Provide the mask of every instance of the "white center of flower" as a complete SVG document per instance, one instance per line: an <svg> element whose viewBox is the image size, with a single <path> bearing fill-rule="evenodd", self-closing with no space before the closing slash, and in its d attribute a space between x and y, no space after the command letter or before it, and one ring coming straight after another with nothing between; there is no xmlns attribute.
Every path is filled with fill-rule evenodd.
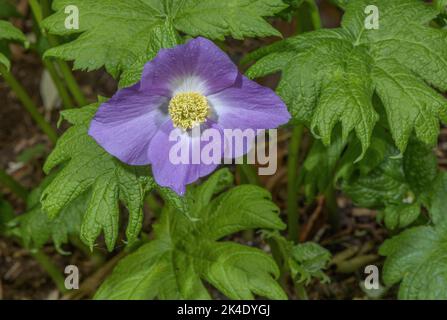
<svg viewBox="0 0 447 320"><path fill-rule="evenodd" d="M176 95L172 98L169 104L169 113L173 123L175 127L180 128L185 130L194 128L193 127L202 123L206 120L209 114L210 108L206 97L196 92L184 92Z"/></svg>

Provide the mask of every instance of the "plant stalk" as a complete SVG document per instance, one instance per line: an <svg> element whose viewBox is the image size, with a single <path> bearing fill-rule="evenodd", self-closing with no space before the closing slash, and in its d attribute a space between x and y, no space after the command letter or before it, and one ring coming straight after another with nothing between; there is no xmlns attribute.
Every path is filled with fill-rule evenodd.
<svg viewBox="0 0 447 320"><path fill-rule="evenodd" d="M74 104L71 97L66 88L62 82L55 67L52 62L46 59L42 59L43 63L45 67L49 73L56 87L60 97L61 97L64 107L65 108L71 108L75 105Z"/></svg>
<svg viewBox="0 0 447 320"><path fill-rule="evenodd" d="M16 94L19 99L22 103L25 108L29 113L42 131L46 134L53 143L57 142L58 137L57 133L39 112L36 105L23 87L13 75L4 66L0 65L0 74L2 75L6 82Z"/></svg>
<svg viewBox="0 0 447 320"><path fill-rule="evenodd" d="M66 62L59 59L56 59L55 63L58 65L60 70L69 90L73 96L76 102L80 106L84 106L88 104L88 102L78 84L70 68ZM42 23L43 19L47 17L51 13L50 6L48 0L42 0L40 5L37 0L29 0L29 2L31 9L39 27L42 32L42 36L46 36L46 37L51 48L59 45L57 38L54 36L43 32L43 28Z"/></svg>
<svg viewBox="0 0 447 320"><path fill-rule="evenodd" d="M260 185L260 183L259 178L254 165L246 163L246 159L244 159L244 163L239 165L238 166L240 170L241 178L244 178L244 182L245 181L249 184L256 185Z"/></svg>
<svg viewBox="0 0 447 320"><path fill-rule="evenodd" d="M305 288L304 284L295 284L295 292L297 297L301 300L309 300L306 289Z"/></svg>
<svg viewBox="0 0 447 320"><path fill-rule="evenodd" d="M322 24L319 10L318 6L315 0L308 0L309 7L311 20L314 30L317 30L322 28Z"/></svg>
<svg viewBox="0 0 447 320"><path fill-rule="evenodd" d="M88 102L82 91L79 86L71 70L71 69L66 62L59 59L56 60L59 66L61 72L66 82L68 88L72 94L76 102L79 106L84 106L88 105Z"/></svg>
<svg viewBox="0 0 447 320"><path fill-rule="evenodd" d="M36 252L30 252L31 254L41 266L48 274L56 285L58 289L61 293L66 293L67 291L66 287L65 286L65 279L61 272L60 271L53 263L47 255L40 250Z"/></svg>
<svg viewBox="0 0 447 320"><path fill-rule="evenodd" d="M288 221L288 238L295 243L299 241L299 211L297 198L300 186L298 174L299 158L304 129L304 125L296 125L292 131L292 135L289 146L287 175L288 181L287 209ZM307 4L307 9L310 14L311 26L309 24L308 17L305 13L299 12L303 20L301 25L298 21L297 34L308 30L306 29L320 29L322 25L318 7L315 0L308 0L304 3ZM297 297L301 300L307 300L308 296L304 285L295 283L295 292Z"/></svg>
<svg viewBox="0 0 447 320"><path fill-rule="evenodd" d="M298 125L293 128L291 140L289 145L287 169L288 188L287 203L288 227L288 236L289 240L296 242L298 241L299 227L299 218L297 197L298 193L299 186L296 182L298 175L298 164L300 147L304 129L303 125Z"/></svg>
<svg viewBox="0 0 447 320"><path fill-rule="evenodd" d="M339 223L338 208L336 200L335 190L332 185L325 191L324 195L326 200L326 207L329 212L329 216L331 225L337 228ZM312 24L314 29L317 30L322 28L322 24L321 20L318 6L314 0L309 0L309 7Z"/></svg>
<svg viewBox="0 0 447 320"><path fill-rule="evenodd" d="M289 240L296 242L298 241L299 229L299 218L297 198L299 190L298 175L297 177L298 169L298 164L300 148L304 128L302 124L294 127L289 147L288 170L288 193L287 202L288 224L288 232ZM322 26L321 20L318 7L314 0L307 0L306 2L312 24L312 28L316 30L321 28ZM299 23L297 30L298 33L306 31L305 21L303 21L304 25L302 27Z"/></svg>
<svg viewBox="0 0 447 320"><path fill-rule="evenodd" d="M2 169L0 169L0 184L4 185L7 188L15 194L22 199L26 201L28 193L28 191L14 179L9 175Z"/></svg>

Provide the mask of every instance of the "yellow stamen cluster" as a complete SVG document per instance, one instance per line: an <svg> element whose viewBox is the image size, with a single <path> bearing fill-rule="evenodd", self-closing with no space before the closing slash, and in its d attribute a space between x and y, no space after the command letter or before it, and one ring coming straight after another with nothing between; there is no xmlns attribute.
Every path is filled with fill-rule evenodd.
<svg viewBox="0 0 447 320"><path fill-rule="evenodd" d="M196 92L184 92L176 95L172 98L169 104L169 113L173 123L175 127L180 128L184 130L191 129L195 126L199 124L204 122L207 118L209 114L209 106L206 97Z"/></svg>

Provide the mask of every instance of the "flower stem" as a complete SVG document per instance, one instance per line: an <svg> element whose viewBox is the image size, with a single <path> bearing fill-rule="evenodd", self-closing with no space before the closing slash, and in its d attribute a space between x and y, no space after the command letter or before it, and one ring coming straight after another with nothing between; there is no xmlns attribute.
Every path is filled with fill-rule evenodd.
<svg viewBox="0 0 447 320"><path fill-rule="evenodd" d="M242 177L248 184L256 185L260 185L259 178L257 174L255 166L254 166L250 164L246 163L246 156L244 159L244 163L239 165L238 166L240 170L240 173Z"/></svg>
<svg viewBox="0 0 447 320"><path fill-rule="evenodd" d="M49 73L53 81L62 100L63 104L65 108L71 108L75 105L74 104L71 97L66 88L59 77L58 73L55 67L51 61L44 59L43 58L43 63L45 67Z"/></svg>
<svg viewBox="0 0 447 320"><path fill-rule="evenodd" d="M54 61L47 59L42 58L43 64L49 73L54 83L65 108L70 108L74 106L70 95L65 85L59 75L55 67ZM35 24L34 22L33 28L35 33L39 37L43 37L41 26L41 22L43 18L44 12L43 8L40 7L39 3L35 0L29 0L29 3L32 10ZM39 55L42 53L37 50L36 51Z"/></svg>
<svg viewBox="0 0 447 320"><path fill-rule="evenodd" d="M309 7L312 24L314 29L317 30L322 28L322 24L319 10L318 5L317 5L315 0L308 0Z"/></svg>
<svg viewBox="0 0 447 320"><path fill-rule="evenodd" d="M79 86L71 70L71 69L66 62L58 59L57 62L61 71L62 74L67 84L68 88L72 94L76 102L79 106L84 106L88 105L88 102L82 91Z"/></svg>
<svg viewBox="0 0 447 320"><path fill-rule="evenodd" d="M48 274L56 285L59 290L61 293L65 293L67 290L65 286L65 279L61 272L60 271L54 264L47 255L40 250L39 250L35 252L30 251L31 255L37 260L40 265Z"/></svg>
<svg viewBox="0 0 447 320"><path fill-rule="evenodd" d="M88 104L88 102L78 84L70 68L67 63L61 60L57 59L56 62L60 70L69 90L73 96L76 102L80 106L84 106ZM42 20L50 14L50 6L48 0L41 0L41 5L35 0L29 0L29 3L34 16L40 29L43 31ZM48 34L42 32L42 36L46 36L50 47L54 47L60 44L55 36Z"/></svg>
<svg viewBox="0 0 447 320"><path fill-rule="evenodd" d="M299 185L296 183L298 170L298 162L300 147L304 129L303 125L298 125L293 128L291 140L289 145L288 158L288 166L287 170L288 186L287 204L288 226L288 234L289 240L296 242L298 241L299 227L299 222L298 205L297 198Z"/></svg>
<svg viewBox="0 0 447 320"><path fill-rule="evenodd" d="M298 241L299 229L299 218L297 196L299 191L298 174L298 164L301 141L304 129L303 125L296 125L292 132L292 137L289 145L288 162L288 191L287 202L288 224L288 232L289 240L296 242ZM322 25L318 7L315 0L307 0L307 9L310 14L313 29L320 29ZM306 29L298 25L298 32Z"/></svg>
<svg viewBox="0 0 447 320"><path fill-rule="evenodd" d="M28 2L35 19L36 19L37 23L39 26L40 29L41 27L41 23L43 19L43 17L41 7L38 1L39 0L29 0Z"/></svg>
<svg viewBox="0 0 447 320"><path fill-rule="evenodd" d="M40 0L40 4L42 12L42 16L44 17L48 17L51 13L51 9L50 2L49 0Z"/></svg>
<svg viewBox="0 0 447 320"><path fill-rule="evenodd" d="M6 82L16 94L19 99L22 103L25 108L29 113L42 131L46 134L54 144L57 140L58 136L55 130L51 126L44 118L39 112L36 105L23 87L13 75L4 66L0 65L0 74L2 75Z"/></svg>
<svg viewBox="0 0 447 320"><path fill-rule="evenodd" d="M301 300L309 300L304 284L296 284L295 282L295 292L297 297Z"/></svg>
<svg viewBox="0 0 447 320"><path fill-rule="evenodd" d="M336 199L335 191L334 186L330 185L324 194L326 201L326 206L329 212L329 216L330 220L332 226L337 227L339 223L338 210ZM309 0L310 10L312 23L315 30L322 29L322 24L319 12L319 9L315 1L316 0Z"/></svg>
<svg viewBox="0 0 447 320"><path fill-rule="evenodd" d="M7 188L19 197L24 200L26 200L28 193L28 191L2 169L0 169L0 184L4 185Z"/></svg>

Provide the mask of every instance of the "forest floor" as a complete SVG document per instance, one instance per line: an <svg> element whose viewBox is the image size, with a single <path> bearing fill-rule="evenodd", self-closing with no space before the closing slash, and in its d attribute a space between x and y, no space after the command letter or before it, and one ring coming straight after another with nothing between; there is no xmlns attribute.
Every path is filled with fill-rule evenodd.
<svg viewBox="0 0 447 320"><path fill-rule="evenodd" d="M301 215L301 241L316 241L333 253L333 262L327 272L332 282L324 284L314 280L308 287L309 299L363 299L367 297L361 288L361 283L364 278L363 267L370 264L382 265L383 259L377 255L378 247L388 235L383 226L376 222L377 211L356 208L341 194L337 192L338 216L339 225L330 224L331 218L325 209L323 197L318 198L315 204L306 205L299 198ZM120 248L109 254L103 245L99 245L96 261L79 246L67 245L64 249L72 253L66 256L60 255L51 245L45 246L44 251L62 271L66 265L74 264L80 268L81 278L81 290L70 296L62 296L52 281L30 253L12 240L0 237L0 299L57 299L66 298L81 299L90 298L99 284L111 270L122 253ZM19 182L30 189L38 185L44 176L42 168L45 159L52 147L50 142L39 130L5 83L0 80L0 166L5 169ZM38 104L48 120L56 126L59 110L55 108L48 110L44 108L40 90L43 69L38 57L14 48L13 72ZM288 134L285 130L280 133L278 173L262 180L262 185L271 191L275 202L285 211L287 189L287 178L285 162L287 158L287 140ZM92 102L99 95L110 97L116 90L116 82L103 71L89 73L75 72L83 90ZM236 61L262 43L258 40L227 41L227 50ZM437 152L440 165L447 168L447 129L443 129ZM26 205L1 187L0 191L13 204L17 215L23 213ZM328 9L322 11L326 26L337 26L339 15ZM293 24L277 23L276 25L286 36L294 30ZM264 84L273 87L277 84L277 76L262 80ZM152 219L149 213L144 224L144 230L150 233ZM30 30L30 21L26 21L21 27L25 30ZM242 235L238 235L238 241L247 242ZM392 288L387 295L395 296ZM21 6L27 1L19 1ZM254 242L262 241L254 237Z"/></svg>

